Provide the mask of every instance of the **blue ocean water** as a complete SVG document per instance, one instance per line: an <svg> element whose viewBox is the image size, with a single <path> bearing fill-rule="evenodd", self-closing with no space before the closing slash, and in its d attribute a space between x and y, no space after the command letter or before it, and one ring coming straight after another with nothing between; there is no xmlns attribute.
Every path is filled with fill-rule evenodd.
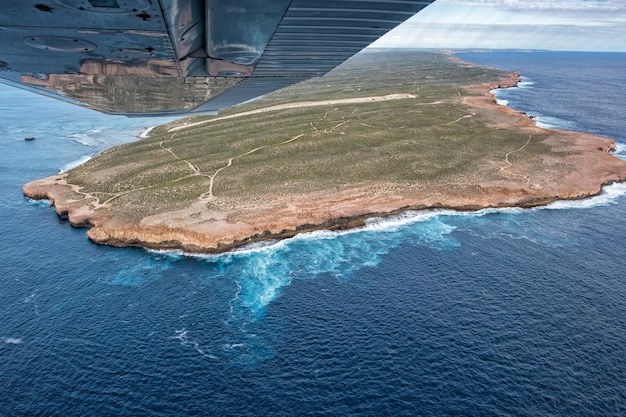
<svg viewBox="0 0 626 417"><path fill-rule="evenodd" d="M133 139L143 129L160 121L106 116L0 85L0 247L0 416L230 415L235 416L330 415L356 416L415 415L529 416L544 415L626 415L626 185L612 185L600 196L584 201L559 203L540 209L487 210L473 213L423 212L371 223L364 229L339 233L319 232L218 256L205 257L98 246L88 241L84 229L73 229L42 202L29 202L20 191L23 183L59 172L110 146ZM618 141L621 157L626 143L623 98L626 94L626 54L540 53L505 52L460 54L463 60L523 72L522 87L498 92L499 99L536 117L539 123L606 135Z"/></svg>

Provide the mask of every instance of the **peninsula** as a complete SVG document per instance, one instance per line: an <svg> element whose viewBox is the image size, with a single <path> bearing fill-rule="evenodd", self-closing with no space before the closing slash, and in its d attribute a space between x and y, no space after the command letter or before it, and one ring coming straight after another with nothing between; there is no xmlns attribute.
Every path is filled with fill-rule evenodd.
<svg viewBox="0 0 626 417"><path fill-rule="evenodd" d="M193 117L153 128L145 138L106 151L69 172L26 184L22 191L32 199L51 199L58 214L75 226L89 226L88 236L97 243L208 253L223 252L251 242L291 237L298 233L320 229L340 229L361 226L368 218L394 215L404 211L437 208L472 210L490 207L531 207L562 199L580 199L599 193L603 185L626 180L626 163L610 154L615 145L612 140L583 133L538 128L528 116L497 104L490 89L516 86L519 74L467 64L445 54L416 51L371 51L360 53L324 77L304 82L210 117Z"/></svg>

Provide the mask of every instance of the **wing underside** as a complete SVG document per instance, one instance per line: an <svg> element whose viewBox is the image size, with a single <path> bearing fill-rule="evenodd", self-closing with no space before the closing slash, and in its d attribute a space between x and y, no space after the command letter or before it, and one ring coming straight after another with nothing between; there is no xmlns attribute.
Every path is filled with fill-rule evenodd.
<svg viewBox="0 0 626 417"><path fill-rule="evenodd" d="M134 115L193 113L211 113L309 78L323 75L416 13L434 0L72 0L22 0L0 9L0 76L3 80L108 113Z"/></svg>

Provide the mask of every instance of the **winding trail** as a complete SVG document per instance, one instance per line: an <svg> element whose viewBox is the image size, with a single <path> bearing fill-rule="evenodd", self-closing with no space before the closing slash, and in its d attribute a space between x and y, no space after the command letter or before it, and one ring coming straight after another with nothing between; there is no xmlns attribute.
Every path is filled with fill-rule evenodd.
<svg viewBox="0 0 626 417"><path fill-rule="evenodd" d="M117 193L98 193L113 195L101 203L99 198L93 195L97 193L86 193L75 189L75 192L83 195L87 198L93 198L97 200L96 207L102 207L107 205L112 201L125 195L135 192L153 188L158 185L150 185L152 186L141 187ZM169 148L165 147L164 144L165 140L159 142L159 147L170 154L175 159L183 162L187 164L193 172L189 175L178 178L170 182L172 183L180 181L193 176L203 176L210 177L206 174L202 173L199 167L187 160L180 157ZM172 139L177 135L174 133L168 140Z"/></svg>
<svg viewBox="0 0 626 417"><path fill-rule="evenodd" d="M201 174L200 169L194 164L187 160L183 159L178 156L169 148L164 147L163 144L164 141L160 141L159 146L164 150L171 154L177 160L185 162L194 172L195 176ZM176 135L176 133L174 133L170 138L169 140L172 140Z"/></svg>
<svg viewBox="0 0 626 417"><path fill-rule="evenodd" d="M251 150L245 153L228 159L228 161L226 165L216 170L214 174L208 177L210 180L208 192L200 196L198 200L205 202L212 201L215 197L213 191L214 182L217 175L223 170L232 166L234 160L240 158L244 157L251 154L263 149L271 147L284 145L294 141L308 134L305 133L294 136L293 138L292 138L274 145L267 145L258 147Z"/></svg>
<svg viewBox="0 0 626 417"><path fill-rule="evenodd" d="M295 108L310 107L341 104L348 104L417 98L417 96L412 94L392 94L384 96L357 98L289 103L266 107L254 110L192 123L187 122L183 125L173 127L167 131L173 133L170 139L173 139L180 130L217 121L274 111ZM215 181L218 175L224 170L231 167L235 160L252 154L266 148L285 145L296 140L313 133L331 133L338 128L350 121L344 120L331 128L320 131L313 122L309 122L312 132L300 134L278 144L266 145L258 147L236 156L229 158L224 166L220 167L211 175L202 173L198 167L190 162L177 156L171 149L163 146L163 140L159 144L160 147L171 154L176 159L187 163L194 172L194 175L201 175L209 178L209 184L208 191L200 196L198 200L205 203L215 199L214 190ZM463 119L473 117L474 113L462 116L457 119L447 123L441 126L455 124ZM334 108L325 112L321 119L316 122L323 122L330 114L338 109ZM435 102L425 103L416 103L419 105L429 105L446 103L450 100L440 100ZM506 159L508 163L508 153Z"/></svg>
<svg viewBox="0 0 626 417"><path fill-rule="evenodd" d="M503 172L501 171L507 170L513 166L509 159L509 156L513 154L521 151L525 149L530 143L534 135L530 134L529 133L529 137L526 143L521 147L515 150L509 152L505 155L505 159L504 161L507 165L499 168L498 172ZM528 177L528 176L513 173L509 171L510 174L523 177L528 182L530 181Z"/></svg>
<svg viewBox="0 0 626 417"><path fill-rule="evenodd" d="M444 126L448 126L449 125L454 124L462 120L462 119L469 118L473 117L474 114L468 114L463 116L462 116L455 120L444 124Z"/></svg>

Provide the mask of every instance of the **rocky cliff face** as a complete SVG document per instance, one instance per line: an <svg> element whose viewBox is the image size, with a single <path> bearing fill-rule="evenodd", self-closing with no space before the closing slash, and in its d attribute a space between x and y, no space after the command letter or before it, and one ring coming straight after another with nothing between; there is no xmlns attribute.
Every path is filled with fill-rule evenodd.
<svg viewBox="0 0 626 417"><path fill-rule="evenodd" d="M379 184L370 188L349 189L340 192L318 193L310 195L292 196L288 199L277 199L272 203L257 207L231 217L229 213L214 213L201 204L190 204L189 208L148 217L134 223L121 221L110 207L96 207L93 200L75 192L75 188L54 177L24 185L24 193L32 199L51 199L60 217L67 218L74 227L90 227L88 237L95 242L115 246L138 246L155 249L177 249L193 253L214 253L223 252L250 243L291 237L299 233L321 230L339 230L363 226L368 218L392 216L411 210L441 209L476 210L485 208L520 207L528 208L547 204L560 199L580 199L599 194L603 185L626 180L626 164L606 152L611 147L612 141L587 135L565 134L578 142L572 147L585 149L572 163L578 163L578 170L562 177L562 181L549 187L536 186L526 181L504 181L500 184L476 184L468 183L437 185L416 184L409 189L399 189L392 184Z"/></svg>

